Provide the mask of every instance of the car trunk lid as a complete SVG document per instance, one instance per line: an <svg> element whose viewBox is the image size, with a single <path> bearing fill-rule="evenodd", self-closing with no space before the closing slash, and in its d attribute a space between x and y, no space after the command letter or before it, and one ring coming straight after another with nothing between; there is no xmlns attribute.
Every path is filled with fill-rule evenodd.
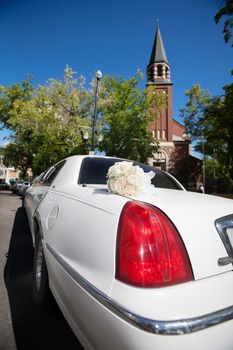
<svg viewBox="0 0 233 350"><path fill-rule="evenodd" d="M232 270L231 258L233 258L232 240L233 232L233 201L231 200L203 194L172 190L160 189L156 189L155 193L140 195L137 199L150 203L162 210L172 221L181 235L190 259L195 279L199 279L222 273L226 271ZM221 222L222 232L219 225Z"/></svg>

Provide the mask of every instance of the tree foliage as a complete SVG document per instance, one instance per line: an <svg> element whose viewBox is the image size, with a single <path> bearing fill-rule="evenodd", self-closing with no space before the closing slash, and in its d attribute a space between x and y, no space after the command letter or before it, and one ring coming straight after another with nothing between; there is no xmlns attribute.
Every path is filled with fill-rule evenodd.
<svg viewBox="0 0 233 350"><path fill-rule="evenodd" d="M230 40L232 36L233 22L233 17L232 19L233 13L233 0L225 0L224 3L225 3L223 7L217 12L214 18L217 24L222 18L223 17L227 17L224 22L224 26L223 31L225 41L227 44ZM233 44L232 42L232 46L233 48Z"/></svg>
<svg viewBox="0 0 233 350"><path fill-rule="evenodd" d="M33 159L33 157L30 151L28 149L26 144L20 143L11 142L3 149L4 153L4 165L10 167L17 167L18 171L19 169L22 177L22 178L26 178L28 169L30 170Z"/></svg>
<svg viewBox="0 0 233 350"><path fill-rule="evenodd" d="M32 168L33 172L37 173L43 170L50 165L71 154L81 145L82 141L80 130L84 127L89 125L88 117L91 101L89 92L84 89L84 85L85 81L83 77L76 79L74 78L75 74L69 66L64 70L64 81L60 81L55 79L50 79L45 86L39 86L30 99L14 99L8 113L7 126L15 132L12 137L13 143L7 146L5 154L5 164L11 163L18 168L22 168L22 159L25 166ZM10 151L17 148L22 157L10 157ZM9 94L8 89L5 94Z"/></svg>
<svg viewBox="0 0 233 350"><path fill-rule="evenodd" d="M153 85L148 85L146 91L146 101L147 117L149 122L154 121L160 114L163 108L166 108L168 103L167 96L162 89L155 89Z"/></svg>
<svg viewBox="0 0 233 350"><path fill-rule="evenodd" d="M3 86L0 86L0 125L4 128L9 128L10 126L8 122L11 116L11 112L14 107L14 102L17 101L26 101L31 100L34 89L31 83L32 79L33 78L29 77L28 78L24 80L20 83L14 84L11 87L7 88Z"/></svg>
<svg viewBox="0 0 233 350"><path fill-rule="evenodd" d="M224 177L222 172L222 168L221 166L215 158L205 158L205 173L206 177L213 179L223 178Z"/></svg>
<svg viewBox="0 0 233 350"><path fill-rule="evenodd" d="M129 79L113 77L106 77L103 82L104 87L105 89L103 99L107 98L109 102L102 111L102 118L104 123L103 134L103 140L100 146L101 150L105 151L107 155L116 156L124 158L129 158L133 160L144 162L151 156L153 152L157 150L158 146L154 142L151 134L148 130L147 105L147 100L145 92L143 92L138 88L138 84L141 78L140 72L137 72L133 78Z"/></svg>
<svg viewBox="0 0 233 350"><path fill-rule="evenodd" d="M196 142L195 150L202 152L204 146L205 155L208 155L217 161L222 170L222 175L230 179L233 179L233 84L224 87L225 94L221 96L213 97L205 90L201 89L200 85L194 85L190 90L185 91L189 99L186 105L186 107L181 111L187 131Z"/></svg>
<svg viewBox="0 0 233 350"><path fill-rule="evenodd" d="M87 90L84 76L77 77L76 73L68 65L64 72L64 80L59 80L51 78L43 85L33 88L30 79L25 80L20 84L13 84L10 88L0 87L0 123L12 131L10 142L4 149L5 155L4 161L6 165L13 166L21 170L24 175L29 167L36 175L64 157L74 154L86 153L90 148L90 141L84 144L82 137L84 131L91 133L96 93L96 78L92 82ZM138 71L132 79L127 79L111 77L104 77L99 85L98 96L96 133L102 133L103 142L99 145L99 149L110 155L137 160L145 162L158 147L154 142L151 134L148 130L148 121L152 119L152 114L147 113L148 104L153 107L154 116L158 114L164 103L164 97L147 89L147 94L139 89L138 85L142 75Z"/></svg>

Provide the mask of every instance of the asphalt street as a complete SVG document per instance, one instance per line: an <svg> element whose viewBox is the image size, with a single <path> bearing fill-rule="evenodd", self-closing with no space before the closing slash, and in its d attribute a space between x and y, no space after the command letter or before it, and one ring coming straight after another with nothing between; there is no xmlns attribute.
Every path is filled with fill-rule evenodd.
<svg viewBox="0 0 233 350"><path fill-rule="evenodd" d="M8 191L0 191L0 350L45 350L49 349L64 350L84 350L76 338L56 305L50 312L46 314L38 311L33 304L31 294L32 272L33 250L31 237L25 211L22 207L21 198Z"/></svg>
<svg viewBox="0 0 233 350"><path fill-rule="evenodd" d="M8 252L12 229L15 215L17 208L22 203L18 197L10 197L0 190L0 350L15 350L16 348L15 340L13 331L11 315L9 303L8 296L6 288L4 281L4 270L6 262L6 255Z"/></svg>

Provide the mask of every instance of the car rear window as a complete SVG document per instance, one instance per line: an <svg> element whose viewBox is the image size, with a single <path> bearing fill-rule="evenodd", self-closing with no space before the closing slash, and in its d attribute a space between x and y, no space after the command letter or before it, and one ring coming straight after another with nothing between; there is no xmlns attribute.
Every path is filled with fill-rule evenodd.
<svg viewBox="0 0 233 350"><path fill-rule="evenodd" d="M107 184L107 173L109 168L117 162L123 161L122 159L114 158L88 157L83 159L80 171L80 174L78 182L80 184ZM173 189L182 190L182 186L166 173L160 170L137 162L133 162L134 165L138 165L146 172L154 171L156 175L152 180L152 183L155 187Z"/></svg>

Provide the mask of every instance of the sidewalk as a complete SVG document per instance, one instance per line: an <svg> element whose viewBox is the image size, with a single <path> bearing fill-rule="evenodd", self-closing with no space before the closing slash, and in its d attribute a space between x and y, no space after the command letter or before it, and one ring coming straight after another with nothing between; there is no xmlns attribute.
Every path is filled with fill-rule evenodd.
<svg viewBox="0 0 233 350"><path fill-rule="evenodd" d="M14 334L12 324L11 313L9 303L8 295L5 284L4 279L4 270L6 263L6 253L8 252L14 220L15 215L17 208L21 206L21 201L19 197L14 195L9 191L0 191L0 302L0 350L16 350L17 348L15 342Z"/></svg>

